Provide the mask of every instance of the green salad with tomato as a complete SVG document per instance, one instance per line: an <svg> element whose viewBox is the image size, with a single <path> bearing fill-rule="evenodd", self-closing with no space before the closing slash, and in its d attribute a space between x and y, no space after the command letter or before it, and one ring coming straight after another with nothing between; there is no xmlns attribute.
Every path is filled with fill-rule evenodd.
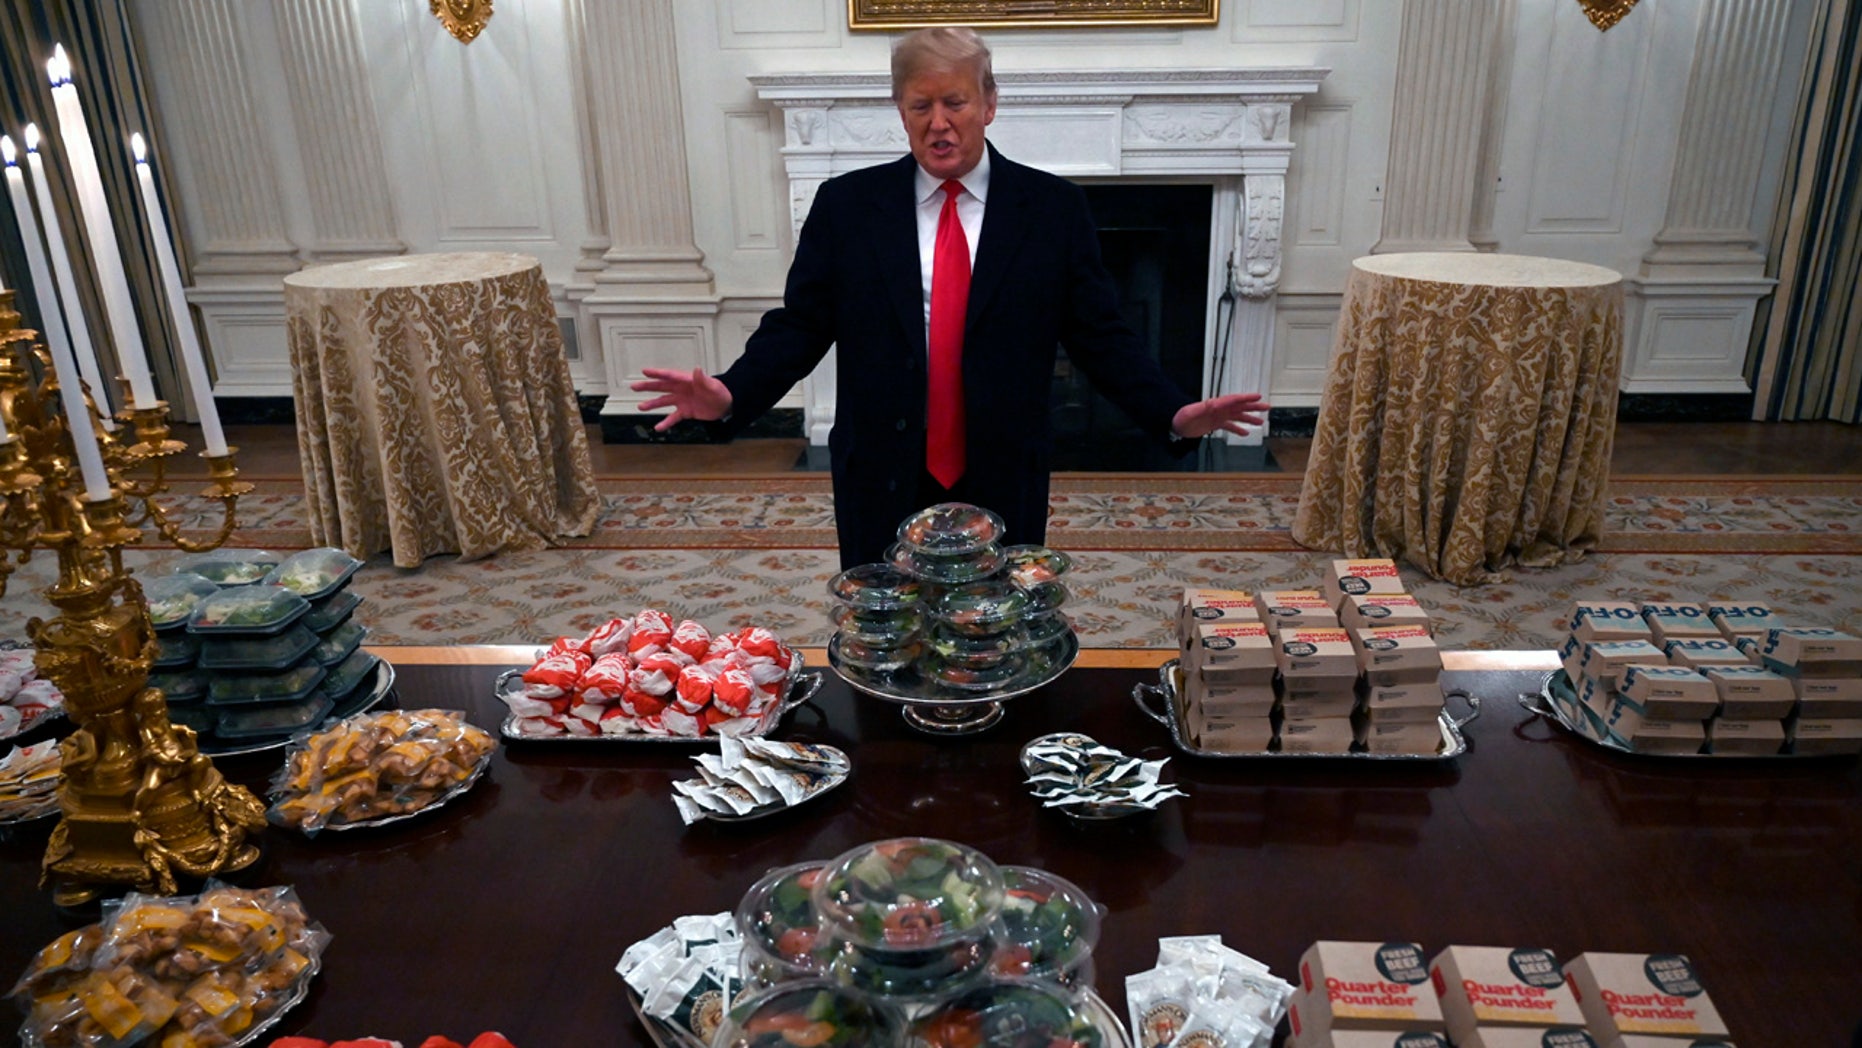
<svg viewBox="0 0 1862 1048"><path fill-rule="evenodd" d="M1080 1048L1104 1048L1105 1036L1081 1011L1056 990L1030 983L996 982L971 990L941 1004L912 1023L906 1041L927 1048Z"/></svg>
<svg viewBox="0 0 1862 1048"><path fill-rule="evenodd" d="M851 942L878 950L918 950L982 937L993 920L1002 903L1003 883L999 870L986 856L961 844L928 838L899 838L871 843L842 856L825 875L818 899L822 920Z"/></svg>
<svg viewBox="0 0 1862 1048"><path fill-rule="evenodd" d="M1069 989L1080 989L1080 982L1090 982L1090 968L1086 965L1096 942L1100 916L1098 908L1084 892L1070 882L1041 870L1014 866L1001 868L1006 888L999 919L998 941L991 968L998 974L1050 979Z"/></svg>
<svg viewBox="0 0 1862 1048"><path fill-rule="evenodd" d="M820 972L825 967L821 953L827 939L822 936L813 901L813 890L825 870L825 863L812 862L778 869L765 876L745 895L737 915L738 934L745 944L744 967L749 980L762 986L803 974Z"/></svg>
<svg viewBox="0 0 1862 1048"><path fill-rule="evenodd" d="M886 1048L894 1042L894 1021L882 1006L869 1003L839 988L818 983L788 984L744 999L730 1011L727 1024L714 1043L719 1048Z"/></svg>

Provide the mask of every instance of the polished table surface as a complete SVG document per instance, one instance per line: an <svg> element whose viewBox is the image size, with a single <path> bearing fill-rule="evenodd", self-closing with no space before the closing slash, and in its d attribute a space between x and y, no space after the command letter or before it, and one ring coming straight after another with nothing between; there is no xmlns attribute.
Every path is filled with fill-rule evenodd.
<svg viewBox="0 0 1862 1048"><path fill-rule="evenodd" d="M1750 761L1636 758L1603 751L1524 714L1513 697L1542 673L1452 671L1444 682L1484 697L1469 751L1453 763L1226 761L1176 755L1163 728L1137 711L1129 696L1155 669L1075 669L1046 689L1011 703L1003 723L973 739L937 740L906 728L895 707L855 695L831 675L812 706L793 713L777 735L842 746L856 762L850 783L808 805L756 823L683 827L669 798L671 781L694 775L690 749L665 745L537 742L501 746L485 780L451 806L388 828L305 837L269 830L266 857L247 884L291 884L334 937L309 996L274 1031L332 1039L372 1034L415 1044L433 1032L462 1040L498 1028L522 1048L647 1044L613 968L625 947L684 914L727 911L764 870L893 835L928 834L963 840L1001 862L1040 866L1077 882L1109 910L1097 956L1099 992L1124 1016L1123 976L1153 966L1158 936L1213 932L1288 978L1313 939L1415 940L1429 951L1454 943L1548 947L1564 958L1586 950L1688 953L1744 1048L1847 1044L1862 1010L1862 771L1852 759ZM1189 794L1153 814L1115 823L1080 824L1039 808L1023 789L1016 756L1027 739L1054 729L1082 730L1129 753L1173 757L1164 772ZM35 883L49 821L0 837L0 977L11 983L35 949L66 927ZM501 708L490 695L498 666L399 666L401 705L461 707L495 730ZM230 776L262 785L275 759L221 761Z"/></svg>
<svg viewBox="0 0 1862 1048"><path fill-rule="evenodd" d="M1575 560L1595 544L1601 532L1621 360L1622 275L1599 266L1530 256L1436 252L1368 256L1353 261L1292 536L1308 548L1343 552L1348 557L1394 557L1458 586L1492 581L1510 565L1550 566Z"/></svg>

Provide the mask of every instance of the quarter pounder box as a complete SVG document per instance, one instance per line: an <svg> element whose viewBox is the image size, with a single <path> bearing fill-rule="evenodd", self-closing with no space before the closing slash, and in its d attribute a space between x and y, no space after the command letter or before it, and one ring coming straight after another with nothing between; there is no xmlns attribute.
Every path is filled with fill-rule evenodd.
<svg viewBox="0 0 1862 1048"><path fill-rule="evenodd" d="M1823 627L1788 627L1769 630L1761 647L1763 664L1787 676L1818 677L1862 677L1862 639L1837 630Z"/></svg>
<svg viewBox="0 0 1862 1048"><path fill-rule="evenodd" d="M1348 678L1355 679L1358 673L1357 658L1349 635L1343 628L1283 627L1278 635L1274 655L1277 667L1283 679L1289 682L1301 677Z"/></svg>
<svg viewBox="0 0 1862 1048"><path fill-rule="evenodd" d="M1463 945L1444 948L1430 962L1430 976L1452 1039L1461 1044L1473 1036L1477 1027L1500 1026L1583 1026L1584 1016L1551 951L1542 949L1470 946Z"/></svg>
<svg viewBox="0 0 1862 1048"><path fill-rule="evenodd" d="M1359 596L1347 595L1338 607L1340 624L1348 628L1361 628L1375 626L1421 626L1428 629L1430 622L1429 615L1416 598L1407 594L1381 594L1374 593Z"/></svg>
<svg viewBox="0 0 1862 1048"><path fill-rule="evenodd" d="M1425 955L1419 944L1404 942L1357 942L1320 940L1308 948L1299 961L1299 990L1306 1003L1300 1026L1300 1036L1329 1029L1438 1030L1445 1028L1440 1005L1430 985Z"/></svg>
<svg viewBox="0 0 1862 1048"><path fill-rule="evenodd" d="M1439 681L1386 686L1364 685L1360 692L1360 706L1371 721L1390 723L1434 722L1444 703Z"/></svg>
<svg viewBox="0 0 1862 1048"><path fill-rule="evenodd" d="M1625 668L1619 678L1618 689L1620 697L1641 708L1644 716L1655 719L1684 720L1700 720L1712 715L1719 707L1719 693L1713 682L1697 671L1686 667L1635 664Z"/></svg>
<svg viewBox="0 0 1862 1048"><path fill-rule="evenodd" d="M1186 678L1188 693L1187 708L1201 710L1205 715L1244 716L1268 716L1278 696L1271 682L1245 682L1235 683L1198 677Z"/></svg>
<svg viewBox="0 0 1862 1048"><path fill-rule="evenodd" d="M1602 640L1649 640L1652 635L1649 625L1642 616L1638 605L1630 602L1601 600L1582 600L1576 603L1567 624L1568 631L1581 641Z"/></svg>
<svg viewBox="0 0 1862 1048"><path fill-rule="evenodd" d="M1701 670L1702 675L1714 683L1720 699L1720 716L1737 720L1781 719L1790 713L1797 700L1791 681L1759 666L1741 665L1737 666L1710 666Z"/></svg>
<svg viewBox="0 0 1862 1048"><path fill-rule="evenodd" d="M1687 958L1678 954L1646 954L1592 952L1579 955L1563 967L1590 1030L1606 1041L1630 1034L1677 1036L1727 1036L1727 1028Z"/></svg>
<svg viewBox="0 0 1862 1048"><path fill-rule="evenodd" d="M1785 741L1783 720L1738 720L1715 717L1706 723L1707 752L1720 755L1773 755L1782 751Z"/></svg>
<svg viewBox="0 0 1862 1048"><path fill-rule="evenodd" d="M1758 601L1709 601L1705 605L1709 621L1713 623L1723 637L1730 640L1742 636L1763 637L1773 628L1779 628L1785 625L1772 611L1768 604Z"/></svg>
<svg viewBox="0 0 1862 1048"><path fill-rule="evenodd" d="M1355 738L1351 719L1342 717L1304 720L1287 720L1282 722L1279 733L1281 752L1292 753L1345 753L1350 751Z"/></svg>
<svg viewBox="0 0 1862 1048"><path fill-rule="evenodd" d="M1275 734L1271 720L1266 717L1245 717L1225 720L1207 719L1198 731L1193 732L1194 743L1203 750L1220 753L1247 753L1268 751Z"/></svg>
<svg viewBox="0 0 1862 1048"><path fill-rule="evenodd" d="M1256 605L1262 622L1277 636L1287 628L1308 627L1336 627L1340 624L1334 610L1318 590L1286 590L1261 592L1256 596Z"/></svg>
<svg viewBox="0 0 1862 1048"><path fill-rule="evenodd" d="M1348 630L1358 668L1368 683L1378 686L1439 681L1442 665L1440 650L1426 626L1387 626Z"/></svg>
<svg viewBox="0 0 1862 1048"><path fill-rule="evenodd" d="M1425 1030L1400 1031L1380 1030L1354 1030L1337 1029L1329 1031L1320 1031L1307 1037L1291 1036L1285 1048L1453 1048L1444 1034ZM1290 1024L1301 1001L1301 995L1295 994L1289 1013Z"/></svg>
<svg viewBox="0 0 1862 1048"><path fill-rule="evenodd" d="M1581 1026L1523 1027L1508 1027L1492 1026L1475 1028L1467 1037L1457 1040L1457 1048L1603 1048L1602 1044Z"/></svg>
<svg viewBox="0 0 1862 1048"><path fill-rule="evenodd" d="M1281 695L1279 707L1286 721L1299 721L1350 717L1356 708L1357 695L1354 689Z"/></svg>
<svg viewBox="0 0 1862 1048"><path fill-rule="evenodd" d="M1333 609L1338 610L1346 597L1373 594L1402 594L1407 592L1394 559L1334 559L1321 581L1321 594Z"/></svg>
<svg viewBox="0 0 1862 1048"><path fill-rule="evenodd" d="M1199 625L1194 628L1194 636L1187 650L1186 675L1202 677L1206 681L1222 680L1231 683L1263 683L1271 680L1276 663L1273 644L1265 626L1257 622L1239 622L1223 624Z"/></svg>
<svg viewBox="0 0 1862 1048"><path fill-rule="evenodd" d="M1195 627L1199 625L1259 621L1259 613L1255 606L1253 594L1247 591L1203 588L1184 588L1180 598L1178 622L1181 643L1186 647L1195 636Z"/></svg>
<svg viewBox="0 0 1862 1048"><path fill-rule="evenodd" d="M1357 726L1357 741L1371 754L1431 754L1440 752L1444 742L1443 732L1437 721L1413 723L1392 723L1365 719Z"/></svg>
<svg viewBox="0 0 1862 1048"><path fill-rule="evenodd" d="M1721 631L1708 617L1704 607L1694 603L1666 602L1646 602L1639 606L1643 617L1649 625L1655 643L1659 645L1669 640L1687 637L1721 637Z"/></svg>
<svg viewBox="0 0 1862 1048"><path fill-rule="evenodd" d="M1627 1035L1602 1044L1602 1048L1738 1048L1732 1041L1720 1038L1677 1038L1657 1036Z"/></svg>

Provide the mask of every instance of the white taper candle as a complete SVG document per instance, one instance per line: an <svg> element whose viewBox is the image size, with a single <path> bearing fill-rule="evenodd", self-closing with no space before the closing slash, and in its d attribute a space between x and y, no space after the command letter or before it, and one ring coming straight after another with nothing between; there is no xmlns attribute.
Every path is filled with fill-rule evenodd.
<svg viewBox="0 0 1862 1048"><path fill-rule="evenodd" d="M141 133L131 135L131 145L138 182L160 266L163 285L174 321L183 364L196 402L206 453L215 456L226 455L228 450L212 392L211 382L184 294L177 261Z"/></svg>
<svg viewBox="0 0 1862 1048"><path fill-rule="evenodd" d="M104 428L111 431L115 428L110 419L116 391L103 383L87 320L81 306L75 279L63 237L62 227L50 196L50 185L39 150L40 134L36 124L27 124L24 131L27 164L49 254L58 296L62 305L73 354L99 410Z"/></svg>

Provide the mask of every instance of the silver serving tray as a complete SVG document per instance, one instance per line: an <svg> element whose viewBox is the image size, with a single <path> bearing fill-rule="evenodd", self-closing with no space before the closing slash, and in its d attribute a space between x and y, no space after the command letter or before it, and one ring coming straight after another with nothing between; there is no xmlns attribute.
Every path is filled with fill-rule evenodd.
<svg viewBox="0 0 1862 1048"><path fill-rule="evenodd" d="M539 735L523 733L516 728L519 717L508 713L498 732L507 741L554 743L699 746L716 746L718 737L714 735L693 737L635 734L613 735ZM789 712L811 701L824 683L820 671L806 672L802 652L794 650L786 694L782 700L764 713L762 723L750 735L760 737L773 732ZM513 681L521 682L522 669L511 669L500 674L494 686L494 695L501 704Z"/></svg>
<svg viewBox="0 0 1862 1048"><path fill-rule="evenodd" d="M1445 709L1438 714L1437 723L1444 741L1437 752L1416 754L1328 753L1285 753L1274 751L1231 753L1206 750L1189 743L1183 726L1175 714L1179 660L1173 659L1160 666L1158 685L1138 684L1133 687L1132 700L1145 714L1167 727L1173 743L1180 752L1191 756L1230 760L1353 761L1441 762L1455 759L1467 751L1468 743L1462 729L1481 714L1481 697L1457 690L1444 693L1462 699L1470 709L1466 716L1456 719ZM1161 710L1154 702L1162 702Z"/></svg>
<svg viewBox="0 0 1862 1048"><path fill-rule="evenodd" d="M1810 760L1855 759L1856 754L1797 754L1784 752L1768 754L1714 753L1655 753L1633 750L1613 741L1596 739L1574 723L1552 696L1552 691L1561 681L1566 689L1570 689L1569 675L1561 668L1547 674L1538 693L1518 693L1519 704L1528 712L1551 721L1591 745L1613 752L1639 758L1660 760L1707 758L1717 761L1801 762Z"/></svg>
<svg viewBox="0 0 1862 1048"><path fill-rule="evenodd" d="M1077 659L1080 648L1077 636L1069 629L1047 670L1036 677L1018 679L1001 689L967 690L944 685L915 673L900 681L879 682L868 679L858 669L843 666L834 648L829 647L829 663L836 673L854 690L875 698L910 706L954 707L998 703L1032 692L1052 682L1069 669Z"/></svg>
<svg viewBox="0 0 1862 1048"><path fill-rule="evenodd" d="M847 781L851 773L851 760L848 759L849 771L829 773L820 786L793 804L782 804L772 807L760 808L742 815L729 814L706 809L703 814L704 820L725 823L738 823L749 822L791 811L832 791ZM814 742L815 748L831 751L847 759L845 752L835 747Z"/></svg>
<svg viewBox="0 0 1862 1048"><path fill-rule="evenodd" d="M392 691L395 680L394 667L385 659L381 659L372 671L375 675L374 683L369 687L367 696L357 705L339 705L316 727L319 729L338 720L370 711L380 706ZM198 744L199 751L212 758L235 757L283 749L291 744L292 737L306 730L300 727L277 735L253 740L234 740L203 742ZM353 695L349 703L354 703Z"/></svg>

